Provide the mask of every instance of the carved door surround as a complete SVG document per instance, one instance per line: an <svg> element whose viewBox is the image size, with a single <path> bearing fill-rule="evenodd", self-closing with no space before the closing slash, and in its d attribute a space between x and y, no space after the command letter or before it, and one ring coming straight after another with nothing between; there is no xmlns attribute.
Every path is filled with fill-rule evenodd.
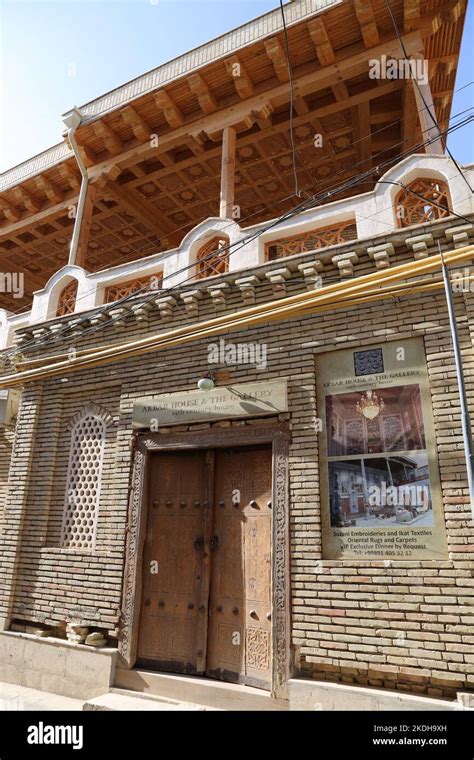
<svg viewBox="0 0 474 760"><path fill-rule="evenodd" d="M132 668L136 662L139 618L141 602L143 550L146 532L146 497L151 455L158 452L193 449L220 448L267 443L272 444L272 485L273 489L272 526L272 634L273 645L272 695L283 699L287 698L287 683L290 676L290 566L289 543L289 487L288 454L290 435L287 424L277 422L273 424L219 428L181 433L141 433L135 436L127 534L125 570L119 642L120 667Z"/></svg>

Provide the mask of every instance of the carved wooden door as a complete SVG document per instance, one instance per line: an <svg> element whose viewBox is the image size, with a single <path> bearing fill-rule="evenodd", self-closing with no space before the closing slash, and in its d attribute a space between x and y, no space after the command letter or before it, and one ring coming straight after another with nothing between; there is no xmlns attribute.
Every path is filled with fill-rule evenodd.
<svg viewBox="0 0 474 760"><path fill-rule="evenodd" d="M148 513L146 538L143 556L141 607L138 646L138 664L180 673L199 673L205 670L209 581L209 555L205 550L212 525L212 478L213 452L195 451L161 454L152 458L148 494Z"/></svg>
<svg viewBox="0 0 474 760"><path fill-rule="evenodd" d="M270 447L243 447L235 450L217 450L215 462L214 521L211 549L212 561L207 662L207 674L215 678L271 689L271 510L272 456Z"/></svg>
<svg viewBox="0 0 474 760"><path fill-rule="evenodd" d="M143 558L143 578L138 649L138 665L180 673L205 673L211 677L271 689L271 447L259 446L223 450L167 453L153 457L150 468L147 530Z"/></svg>

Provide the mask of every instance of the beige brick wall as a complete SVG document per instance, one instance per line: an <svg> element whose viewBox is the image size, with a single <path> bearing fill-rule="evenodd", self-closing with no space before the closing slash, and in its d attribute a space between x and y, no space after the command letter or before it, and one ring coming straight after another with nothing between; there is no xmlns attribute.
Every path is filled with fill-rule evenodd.
<svg viewBox="0 0 474 760"><path fill-rule="evenodd" d="M474 580L474 532L469 509L456 380L444 298L441 293L278 323L226 335L226 340L268 343L268 366L265 372L246 366L229 367L231 383L288 376L292 441L290 453L292 624L295 666L303 672L325 679L385 686L438 695L451 695L456 688L474 688L473 610ZM0 563L3 585L13 590L0 596L4 616L53 624L72 619L118 632L130 474L131 409L135 397L194 388L198 378L207 368L207 342L201 341L69 376L67 384L53 378L40 385L26 390L20 415L7 502L11 524L4 540L4 558ZM444 560L392 561L388 567L382 562L365 560L322 561L318 448L312 420L318 415L315 386L315 355L321 352L423 335L432 397L449 552ZM105 408L114 418L107 435L96 549L93 553L59 548L69 442L66 423L90 400ZM472 413L474 417L474 294L455 297ZM93 343L118 341L164 329L153 311L147 328L130 318L126 330L107 327ZM227 309L232 310L243 307L239 291L231 286ZM209 298L200 303L199 320L215 315ZM289 283L288 294L305 289L301 278L294 276ZM186 323L186 313L179 307L171 326ZM259 288L258 302L271 298L270 285ZM373 269L366 260L356 274ZM337 272L327 269L323 277L334 277ZM74 344L78 349L88 344L85 339Z"/></svg>

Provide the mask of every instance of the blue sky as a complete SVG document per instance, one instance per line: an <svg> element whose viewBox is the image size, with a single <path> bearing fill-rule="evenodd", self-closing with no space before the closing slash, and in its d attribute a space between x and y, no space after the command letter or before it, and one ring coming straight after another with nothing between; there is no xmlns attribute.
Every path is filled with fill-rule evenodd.
<svg viewBox="0 0 474 760"><path fill-rule="evenodd" d="M61 141L62 126L61 115L74 105L80 105L190 49L277 6L278 0L97 0L66 0L47 2L40 0L0 0L0 161L0 172ZM462 56L455 87L461 87L474 79L472 48L474 40L474 4L470 3L469 18L466 24ZM450 148L461 163L474 162L474 126L470 126L451 135ZM474 84L455 95L453 115L474 104Z"/></svg>

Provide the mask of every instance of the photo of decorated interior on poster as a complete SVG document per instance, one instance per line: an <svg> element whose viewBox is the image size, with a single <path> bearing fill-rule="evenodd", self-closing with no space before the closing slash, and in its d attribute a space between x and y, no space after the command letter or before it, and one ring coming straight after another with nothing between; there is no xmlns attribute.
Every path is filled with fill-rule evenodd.
<svg viewBox="0 0 474 760"><path fill-rule="evenodd" d="M323 415L323 429L320 435L321 488L324 556L329 558L352 557L399 557L412 558L438 556L444 551L444 527L442 518L437 455L435 448L431 402L427 381L423 342L417 338L360 351L338 351L318 357L318 402Z"/></svg>
<svg viewBox="0 0 474 760"><path fill-rule="evenodd" d="M426 449L420 389L419 384L378 388L374 390L358 391L326 396L327 452L329 457L336 456L362 454L374 454L383 452L421 450Z"/></svg>
<svg viewBox="0 0 474 760"><path fill-rule="evenodd" d="M391 527L398 528L402 525L433 525L432 501L427 458L426 453L408 453L364 459L354 459L328 462L331 527Z"/></svg>

